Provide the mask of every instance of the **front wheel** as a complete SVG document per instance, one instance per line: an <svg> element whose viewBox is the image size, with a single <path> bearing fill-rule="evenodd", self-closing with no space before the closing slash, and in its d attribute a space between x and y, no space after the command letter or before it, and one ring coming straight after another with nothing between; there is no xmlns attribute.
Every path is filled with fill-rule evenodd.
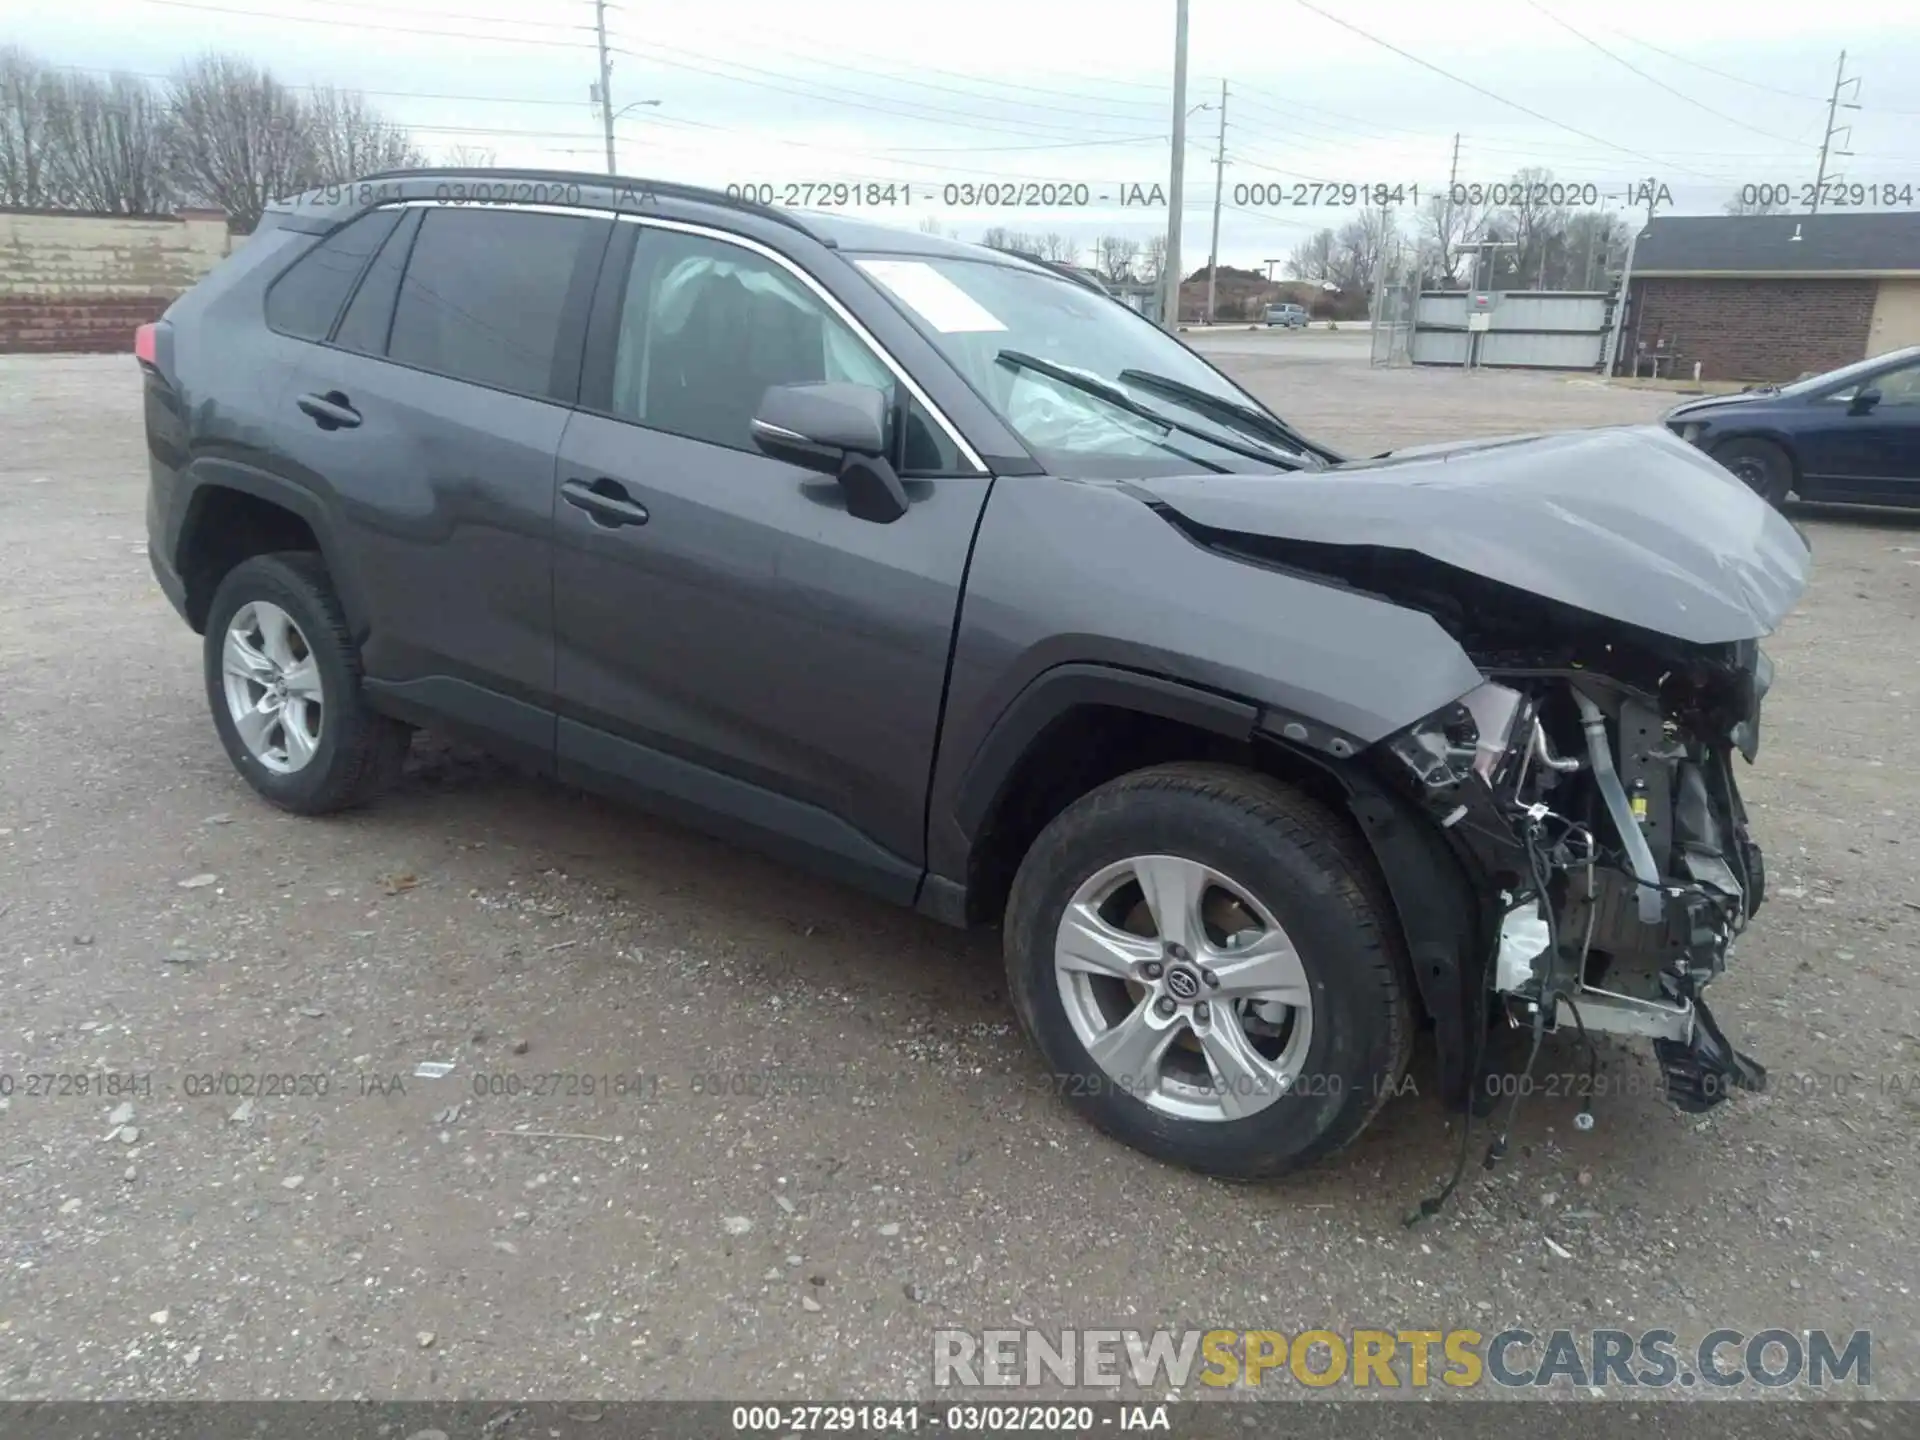
<svg viewBox="0 0 1920 1440"><path fill-rule="evenodd" d="M1048 824L1025 858L1010 895L1005 928L1006 963L1015 1006L1066 1097L1101 1129L1156 1158L1224 1177L1266 1178L1304 1167L1357 1137L1405 1072L1414 1026L1410 979L1393 913L1365 847L1332 812L1265 775L1224 766L1178 764L1134 772L1089 793Z"/></svg>
<svg viewBox="0 0 1920 1440"><path fill-rule="evenodd" d="M1763 499L1777 508L1784 503L1792 487L1793 465L1786 452L1773 442L1755 438L1735 438L1713 448L1712 456Z"/></svg>

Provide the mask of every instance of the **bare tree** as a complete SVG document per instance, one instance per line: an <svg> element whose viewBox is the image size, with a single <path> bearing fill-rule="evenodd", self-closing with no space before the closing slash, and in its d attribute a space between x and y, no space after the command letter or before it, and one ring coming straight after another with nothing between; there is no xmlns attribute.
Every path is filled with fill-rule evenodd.
<svg viewBox="0 0 1920 1440"><path fill-rule="evenodd" d="M445 166L459 168L492 168L497 164L496 153L492 148L461 144L447 147L442 152L443 158L441 162Z"/></svg>
<svg viewBox="0 0 1920 1440"><path fill-rule="evenodd" d="M52 71L37 58L16 45L0 49L0 203L22 206L45 206L57 202L51 164L53 140L52 127L57 88Z"/></svg>
<svg viewBox="0 0 1920 1440"><path fill-rule="evenodd" d="M1557 263L1564 249L1567 212L1564 206L1552 203L1552 171L1542 167L1524 167L1515 173L1509 187L1515 200L1499 213L1496 223L1503 238L1512 240L1517 247L1512 253L1511 277L1515 288L1525 288L1530 276L1536 288L1545 288L1549 269Z"/></svg>
<svg viewBox="0 0 1920 1440"><path fill-rule="evenodd" d="M305 130L311 142L317 182L325 184L345 183L365 175L393 169L414 168L425 163L425 157L405 130L380 116L358 92L339 90L329 86L316 88L305 106Z"/></svg>
<svg viewBox="0 0 1920 1440"><path fill-rule="evenodd" d="M1608 211L1589 210L1573 213L1566 222L1561 263L1550 277L1555 288L1597 290L1605 287L1608 275L1624 257L1628 228L1622 218Z"/></svg>
<svg viewBox="0 0 1920 1440"><path fill-rule="evenodd" d="M1351 295L1368 296L1383 266L1389 264L1400 243L1397 228L1389 210L1369 208L1342 227L1334 238L1329 278Z"/></svg>
<svg viewBox="0 0 1920 1440"><path fill-rule="evenodd" d="M1723 207L1724 213L1731 216L1766 215L1783 213L1787 210L1784 202L1768 199L1748 198L1742 193L1737 192ZM1742 187L1759 192L1769 192L1773 187Z"/></svg>
<svg viewBox="0 0 1920 1440"><path fill-rule="evenodd" d="M1008 251L1015 249L1013 233L1003 226L993 226L986 229L982 234L980 243L987 247L999 250Z"/></svg>
<svg viewBox="0 0 1920 1440"><path fill-rule="evenodd" d="M1461 247L1471 238L1482 223L1482 207L1463 202L1455 203L1450 195L1442 194L1429 198L1419 224L1419 235L1426 258L1426 268L1421 283L1430 288L1457 288L1460 284L1459 273L1462 257Z"/></svg>
<svg viewBox="0 0 1920 1440"><path fill-rule="evenodd" d="M1146 241L1139 261L1141 278L1150 283L1157 283L1161 278L1166 262L1167 243L1165 233L1155 233Z"/></svg>
<svg viewBox="0 0 1920 1440"><path fill-rule="evenodd" d="M251 231L268 202L319 182L320 174L303 107L294 94L264 69L238 58L211 53L181 67L169 84L168 104L175 124L171 173L184 196L223 208L238 228Z"/></svg>
<svg viewBox="0 0 1920 1440"><path fill-rule="evenodd" d="M1079 245L1070 238L1057 233L1049 233L1041 237L1037 253L1044 258L1054 262L1072 265L1077 264L1079 259Z"/></svg>
<svg viewBox="0 0 1920 1440"><path fill-rule="evenodd" d="M172 142L170 113L155 89L139 78L117 73L109 81L78 73L63 77L56 86L51 128L55 184L64 206L93 211L148 215L168 212L176 197L168 166Z"/></svg>
<svg viewBox="0 0 1920 1440"><path fill-rule="evenodd" d="M1297 280L1324 281L1330 278L1337 239L1332 229L1323 229L1293 248L1284 264L1289 277Z"/></svg>
<svg viewBox="0 0 1920 1440"><path fill-rule="evenodd" d="M1095 248L1097 270L1107 281L1118 282L1131 279L1140 251L1139 243L1129 237L1110 235L1099 238Z"/></svg>

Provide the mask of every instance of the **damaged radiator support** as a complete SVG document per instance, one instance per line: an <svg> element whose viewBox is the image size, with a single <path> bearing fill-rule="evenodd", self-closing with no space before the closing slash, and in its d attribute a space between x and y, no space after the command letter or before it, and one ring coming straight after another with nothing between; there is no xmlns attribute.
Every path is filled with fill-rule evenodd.
<svg viewBox="0 0 1920 1440"><path fill-rule="evenodd" d="M1600 815L1588 820L1595 830L1611 828L1617 860L1599 866L1593 833L1539 799L1526 806L1524 825L1536 839L1559 825L1557 869L1570 875L1584 869L1587 880L1556 901L1541 883L1526 904L1509 912L1502 927L1494 988L1552 1026L1652 1041L1673 1102L1685 1110L1704 1110L1737 1088L1762 1089L1765 1071L1734 1049L1721 1033L1699 991L1724 967L1726 949L1757 901L1758 874L1748 860L1744 818L1729 774L1711 771L1712 755L1698 758L1652 706L1630 693L1618 697L1616 749L1607 712L1576 684L1567 687L1586 743L1585 763L1556 757L1544 729L1536 721L1528 749L1551 793L1585 768ZM1569 837L1586 840L1585 864L1567 842Z"/></svg>

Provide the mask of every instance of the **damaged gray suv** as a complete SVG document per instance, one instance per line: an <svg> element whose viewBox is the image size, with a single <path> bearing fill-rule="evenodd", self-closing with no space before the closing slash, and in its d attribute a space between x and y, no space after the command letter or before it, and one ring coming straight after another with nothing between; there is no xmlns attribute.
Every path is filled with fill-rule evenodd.
<svg viewBox="0 0 1920 1440"><path fill-rule="evenodd" d="M1342 457L1302 435L1160 329L1069 275L1009 255L833 216L778 211L688 187L554 173L406 171L276 204L246 246L138 336L151 467L149 555L162 588L204 642L205 686L219 740L266 801L308 815L366 802L399 773L414 726L457 732L530 767L756 846L954 925L1000 925L1012 1001L1067 1103L1148 1154L1227 1176L1275 1176L1349 1143L1397 1088L1422 1027L1452 1104L1480 1092L1492 1028L1650 1039L1675 1101L1701 1108L1762 1076L1719 1032L1702 997L1764 897L1764 868L1736 783L1734 755L1753 760L1770 668L1758 645L1802 591L1810 557L1794 527L1712 460L1654 426Z"/></svg>

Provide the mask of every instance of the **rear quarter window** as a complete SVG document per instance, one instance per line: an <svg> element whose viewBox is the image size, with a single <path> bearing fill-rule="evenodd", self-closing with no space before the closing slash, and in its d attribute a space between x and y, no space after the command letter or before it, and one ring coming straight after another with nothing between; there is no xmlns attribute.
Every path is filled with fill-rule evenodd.
<svg viewBox="0 0 1920 1440"><path fill-rule="evenodd" d="M364 215L326 237L306 253L271 285L266 300L266 321L278 333L321 342L328 338L367 262L379 248L400 218L397 211L378 211Z"/></svg>

